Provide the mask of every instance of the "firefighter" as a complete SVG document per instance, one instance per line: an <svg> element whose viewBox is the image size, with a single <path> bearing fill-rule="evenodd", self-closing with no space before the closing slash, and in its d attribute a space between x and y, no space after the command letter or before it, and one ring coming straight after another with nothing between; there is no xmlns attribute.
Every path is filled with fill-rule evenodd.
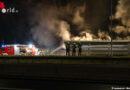
<svg viewBox="0 0 130 90"><path fill-rule="evenodd" d="M77 43L78 47L78 56L81 56L82 50L82 46L81 42L79 42Z"/></svg>
<svg viewBox="0 0 130 90"><path fill-rule="evenodd" d="M76 54L76 43L73 43L72 46L72 56L75 56Z"/></svg>
<svg viewBox="0 0 130 90"><path fill-rule="evenodd" d="M66 56L70 56L70 42L67 42L66 45Z"/></svg>

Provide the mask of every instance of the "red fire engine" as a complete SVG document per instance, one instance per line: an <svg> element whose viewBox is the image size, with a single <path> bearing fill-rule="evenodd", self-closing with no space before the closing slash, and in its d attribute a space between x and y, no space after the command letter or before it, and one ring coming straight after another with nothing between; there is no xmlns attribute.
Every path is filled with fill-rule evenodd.
<svg viewBox="0 0 130 90"><path fill-rule="evenodd" d="M34 45L2 45L2 47L0 49L0 55L36 55L38 50Z"/></svg>

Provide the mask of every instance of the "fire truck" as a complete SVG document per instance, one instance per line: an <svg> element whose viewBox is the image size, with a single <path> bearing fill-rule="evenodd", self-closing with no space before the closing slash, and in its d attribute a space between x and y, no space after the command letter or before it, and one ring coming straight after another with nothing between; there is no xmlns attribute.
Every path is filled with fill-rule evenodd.
<svg viewBox="0 0 130 90"><path fill-rule="evenodd" d="M29 56L33 55L37 55L38 51L38 49L33 45L26 45L17 44L13 45L2 45L0 48L0 55L25 55Z"/></svg>

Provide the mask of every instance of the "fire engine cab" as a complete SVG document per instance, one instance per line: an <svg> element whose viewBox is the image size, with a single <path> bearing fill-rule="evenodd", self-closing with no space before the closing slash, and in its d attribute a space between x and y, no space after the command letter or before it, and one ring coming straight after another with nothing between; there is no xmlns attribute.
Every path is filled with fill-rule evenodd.
<svg viewBox="0 0 130 90"><path fill-rule="evenodd" d="M15 45L2 45L0 48L0 55L37 55L38 49L33 45L22 45L19 44Z"/></svg>

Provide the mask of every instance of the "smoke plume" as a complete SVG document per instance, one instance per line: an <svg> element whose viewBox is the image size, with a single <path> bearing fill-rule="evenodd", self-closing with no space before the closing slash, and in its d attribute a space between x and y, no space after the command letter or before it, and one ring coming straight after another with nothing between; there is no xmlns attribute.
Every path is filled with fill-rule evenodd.
<svg viewBox="0 0 130 90"><path fill-rule="evenodd" d="M110 0L96 0L96 3L93 2L93 0L51 0L45 1L39 0L41 1L30 0L31 4L33 8L31 12L31 18L30 22L31 26L31 32L34 40L40 45L46 48L55 48L60 45L65 41L70 40L85 40L83 41L90 40L110 40L109 31L110 31L109 26L110 18L109 20L110 14ZM118 24L113 26L113 31L117 34L116 39L129 39L130 30L129 25L130 27L130 0L118 0L118 3L115 14L113 15L114 19L115 19L121 22L121 25Z"/></svg>
<svg viewBox="0 0 130 90"><path fill-rule="evenodd" d="M109 7L109 0L97 0L97 2L96 4L94 3L90 0L67 0L58 0L40 1L38 2L36 1L29 0L31 2L33 7L31 17L31 21L30 19L31 25L31 32L33 36L33 39L40 45L47 48L54 48L62 44L64 41L69 40L92 40L95 38L99 38L99 36L93 33L99 33L98 29L101 27L102 23L104 23L107 19L109 17L108 13Z"/></svg>
<svg viewBox="0 0 130 90"><path fill-rule="evenodd" d="M118 39L123 40L121 39L126 40L130 40L130 36L129 38L130 32L130 0L119 0L118 3L116 10L117 8L117 12L115 14L114 19L116 19L120 21L121 23L121 25L117 25L112 29L119 35L120 35L120 37L118 36L116 39Z"/></svg>
<svg viewBox="0 0 130 90"><path fill-rule="evenodd" d="M84 20L82 16L80 16L80 14L85 12L85 5L82 4L77 6L77 4L75 4L71 3L64 6L60 6L60 8L55 4L56 5L51 5L47 4L39 3L34 7L33 11L36 11L31 15L33 15L31 19L31 23L32 27L31 32L33 35L34 41L35 39L38 43L39 44L44 47L49 48L57 47L58 45L62 44L62 42L67 40L71 40L71 37L73 37L73 35L71 31L70 24L72 24L76 25L77 29L75 32L80 32L80 29L84 28L88 28L87 27L84 23Z"/></svg>

